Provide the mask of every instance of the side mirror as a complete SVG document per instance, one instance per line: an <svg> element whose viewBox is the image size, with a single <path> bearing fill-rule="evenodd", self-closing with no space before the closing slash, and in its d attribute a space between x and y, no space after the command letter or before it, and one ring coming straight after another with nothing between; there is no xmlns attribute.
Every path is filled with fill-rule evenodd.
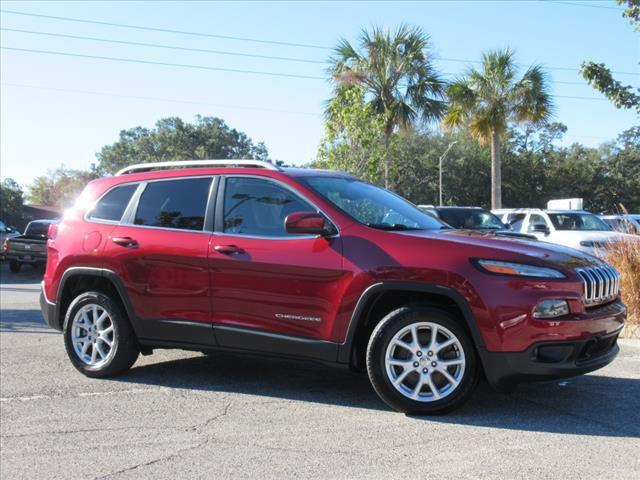
<svg viewBox="0 0 640 480"><path fill-rule="evenodd" d="M309 212L297 212L290 214L286 217L284 222L287 233L296 234L325 235L329 235L334 231L324 216L316 212L307 211Z"/></svg>
<svg viewBox="0 0 640 480"><path fill-rule="evenodd" d="M529 231L535 233L542 233L546 235L550 233L550 232L546 225L538 224L534 224L536 225L532 225L529 227Z"/></svg>

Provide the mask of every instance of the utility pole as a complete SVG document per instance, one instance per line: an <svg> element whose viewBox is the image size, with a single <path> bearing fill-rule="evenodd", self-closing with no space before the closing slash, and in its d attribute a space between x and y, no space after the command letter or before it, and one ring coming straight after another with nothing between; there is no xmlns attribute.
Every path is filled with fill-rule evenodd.
<svg viewBox="0 0 640 480"><path fill-rule="evenodd" d="M452 141L448 146L444 152L440 157L439 162L439 205L442 206L443 204L443 192L442 171L443 161L450 150L457 141Z"/></svg>

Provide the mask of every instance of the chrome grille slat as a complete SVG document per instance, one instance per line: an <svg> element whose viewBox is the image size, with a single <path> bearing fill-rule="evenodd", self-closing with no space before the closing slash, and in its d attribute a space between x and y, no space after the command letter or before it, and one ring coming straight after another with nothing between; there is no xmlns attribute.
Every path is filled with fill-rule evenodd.
<svg viewBox="0 0 640 480"><path fill-rule="evenodd" d="M597 266L575 269L583 283L584 304L588 306L592 306L614 300L618 296L620 284L620 278L619 274L611 265L602 264Z"/></svg>

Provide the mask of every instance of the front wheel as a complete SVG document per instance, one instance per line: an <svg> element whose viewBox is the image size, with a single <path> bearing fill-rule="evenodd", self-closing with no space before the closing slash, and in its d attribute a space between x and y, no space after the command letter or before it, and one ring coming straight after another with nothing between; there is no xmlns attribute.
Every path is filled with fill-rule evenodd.
<svg viewBox="0 0 640 480"><path fill-rule="evenodd" d="M416 414L442 414L459 407L470 397L478 381L479 373L477 357L473 343L457 318L442 310L430 307L409 306L397 309L386 316L375 328L370 338L367 350L367 371L372 384L379 396L391 407L402 412Z"/></svg>
<svg viewBox="0 0 640 480"><path fill-rule="evenodd" d="M117 375L128 370L136 360L139 354L139 350L133 330L119 302L104 293L96 291L91 291L80 294L73 300L66 313L63 334L67 353L74 367L84 374L90 377L105 377Z"/></svg>

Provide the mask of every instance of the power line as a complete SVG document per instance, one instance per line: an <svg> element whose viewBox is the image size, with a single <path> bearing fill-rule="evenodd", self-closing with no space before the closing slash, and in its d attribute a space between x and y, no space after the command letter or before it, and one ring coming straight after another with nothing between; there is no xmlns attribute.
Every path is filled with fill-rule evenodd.
<svg viewBox="0 0 640 480"><path fill-rule="evenodd" d="M7 86L62 92L80 94L101 96L117 98L142 100L147 101L154 101L217 107L222 108L239 109L244 110L297 115L320 116L320 113L316 113L275 109L252 106L243 106L213 103L192 100L172 99L160 97L154 97L118 94L114 93L60 88L6 82L2 82L2 85Z"/></svg>
<svg viewBox="0 0 640 480"><path fill-rule="evenodd" d="M8 28L0 28L0 30L5 31L23 33L35 35L74 39L85 40L107 43L159 48L204 53L255 58L318 64L326 64L323 61L297 58L240 53L216 50L205 49L185 47L163 44L139 42L109 39L96 37L91 37L63 34L56 33Z"/></svg>
<svg viewBox="0 0 640 480"><path fill-rule="evenodd" d="M94 37L89 37L28 30L8 28L0 28L0 30L5 31L55 37L95 41L106 43L140 46L188 51L226 55L278 60L319 64L325 65L325 62L315 60L286 57L271 56L239 53L205 49L201 49L154 43L135 42ZM555 83L575 85L587 85L583 82L557 81ZM465 62L464 60L454 59L446 59L450 61ZM453 76L453 73L447 73L443 74Z"/></svg>
<svg viewBox="0 0 640 480"><path fill-rule="evenodd" d="M256 43L318 49L327 49L327 47L318 45L269 40L214 34L199 32L187 31L137 25L125 24L118 23L58 16L31 13L8 10L0 10L1 13L5 13L58 20L81 23L100 25L159 32L213 38Z"/></svg>
<svg viewBox="0 0 640 480"><path fill-rule="evenodd" d="M55 20L100 25L139 30L160 32L202 37L215 38L238 41L285 46L309 48L324 50L333 50L333 48L328 46L299 43L271 40L234 36L229 36L199 32L176 30L162 28L102 21L75 18L22 12L11 10L0 10L0 13L7 13L17 15L51 19ZM441 57L441 60L456 62L471 63L480 63L479 61ZM547 69L554 70L577 71L576 67L562 67L548 66ZM640 75L640 73L630 72L612 71L612 73L623 75ZM580 5L570 2L562 2L572 5Z"/></svg>
<svg viewBox="0 0 640 480"><path fill-rule="evenodd" d="M271 72L214 67L202 65L172 63L126 58L79 54L75 53L20 48L0 46L0 49L12 51L64 56L76 58L82 58L131 63L174 67L181 68L187 68L203 70L262 75L281 77L317 80L327 80L324 77L305 75ZM591 97L582 97L553 95L558 98L564 98L601 101L606 99Z"/></svg>
<svg viewBox="0 0 640 480"><path fill-rule="evenodd" d="M536 0L543 3L548 3L565 5L574 6L606 9L619 11L623 10L617 7L601 5L587 4L583 3L566 1L556 0Z"/></svg>
<svg viewBox="0 0 640 480"><path fill-rule="evenodd" d="M113 57L80 54L74 53L43 50L29 49L1 46L0 48L5 50L63 56L79 58L83 58L132 63L175 67L214 71L218 71L272 76L292 78L320 80L325 80L324 77L294 74L272 72L236 69L190 64L180 64L176 63L152 61L136 59Z"/></svg>

